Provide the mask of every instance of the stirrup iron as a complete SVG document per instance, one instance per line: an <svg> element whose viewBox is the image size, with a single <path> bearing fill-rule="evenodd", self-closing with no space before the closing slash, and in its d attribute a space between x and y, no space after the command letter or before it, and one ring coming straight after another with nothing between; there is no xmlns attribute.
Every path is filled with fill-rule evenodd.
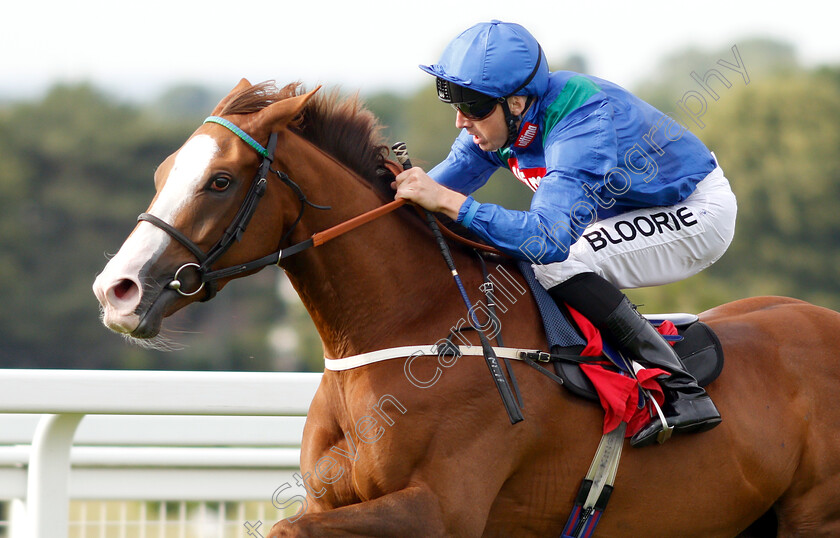
<svg viewBox="0 0 840 538"><path fill-rule="evenodd" d="M656 411L663 428L657 435L657 443L661 445L665 443L672 435L674 427L668 425L666 418L661 408L654 398L649 395L649 399Z"/></svg>

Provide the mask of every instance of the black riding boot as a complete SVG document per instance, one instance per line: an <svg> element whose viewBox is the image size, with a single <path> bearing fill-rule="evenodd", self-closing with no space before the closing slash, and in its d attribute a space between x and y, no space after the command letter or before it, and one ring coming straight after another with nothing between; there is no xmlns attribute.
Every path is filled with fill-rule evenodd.
<svg viewBox="0 0 840 538"><path fill-rule="evenodd" d="M606 318L605 323L620 349L627 351L644 365L662 368L672 374L660 381L666 393L666 402L663 409L668 425L673 428L673 433L686 433L706 431L720 423L721 419L718 411L707 393L685 369L681 361L671 346L642 315L638 313L628 299L624 298L617 308ZM631 438L631 445L635 447L646 446L653 443L663 429L661 421L657 416Z"/></svg>
<svg viewBox="0 0 840 538"><path fill-rule="evenodd" d="M718 411L706 392L685 369L681 361L671 346L642 315L638 313L629 300L613 285L594 273L582 273L547 291L558 302L565 302L582 313L597 327L611 336L618 347L644 365L662 368L672 374L660 382L666 394L666 404L662 407L668 424L675 433L686 433L706 431L720 423L721 419ZM647 446L655 441L663 428L658 416L631 438L631 445L635 447Z"/></svg>

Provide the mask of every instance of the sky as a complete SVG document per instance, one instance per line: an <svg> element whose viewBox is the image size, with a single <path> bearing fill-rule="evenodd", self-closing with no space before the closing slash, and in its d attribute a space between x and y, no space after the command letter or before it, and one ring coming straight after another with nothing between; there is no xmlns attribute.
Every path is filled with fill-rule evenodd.
<svg viewBox="0 0 840 538"><path fill-rule="evenodd" d="M321 84L369 94L380 90L413 91L430 80L416 65L435 62L448 41L476 22L497 19L521 23L541 42L550 59L562 59L575 52L587 58L590 73L630 87L655 71L659 59L691 45L711 51L729 48L747 37L764 36L792 42L805 65L840 64L840 40L836 27L840 8L831 0L790 2L697 0L689 2L643 0L594 2L557 0L470 1L426 0L415 2L296 0L181 0L132 2L89 0L9 1L1 8L3 28L0 34L0 99L35 98L55 82L91 82L122 99L151 99L172 85L186 83L227 91L244 76L253 83L271 79L283 84L300 79L309 87Z"/></svg>

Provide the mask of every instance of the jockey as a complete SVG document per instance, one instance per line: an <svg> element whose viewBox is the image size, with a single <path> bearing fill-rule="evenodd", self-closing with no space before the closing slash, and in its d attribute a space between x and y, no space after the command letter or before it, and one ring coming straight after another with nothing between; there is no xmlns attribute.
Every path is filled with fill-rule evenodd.
<svg viewBox="0 0 840 538"><path fill-rule="evenodd" d="M596 77L565 71L549 72L545 55L535 38L520 25L495 20L468 28L447 46L438 63L420 68L436 77L438 98L456 108L455 125L461 130L447 158L427 174L417 166L403 172L395 180L396 195L432 211L444 213L511 256L532 261L537 278L555 300L572 306L608 335L624 351L644 365L662 368L671 374L661 382L666 392L665 417L675 433L707 431L722 421L712 400L685 368L669 344L637 310L620 289L659 285L682 280L709 266L724 253L733 238L737 201L713 154L686 128L619 86ZM513 211L491 203L480 203L471 196L498 167L506 167L534 193L529 211ZM656 418L631 438L632 446L651 445L663 427Z"/></svg>

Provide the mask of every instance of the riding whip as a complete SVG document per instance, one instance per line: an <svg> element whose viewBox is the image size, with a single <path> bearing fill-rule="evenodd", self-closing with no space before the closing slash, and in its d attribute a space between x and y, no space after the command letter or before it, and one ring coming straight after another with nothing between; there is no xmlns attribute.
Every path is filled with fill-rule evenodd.
<svg viewBox="0 0 840 538"><path fill-rule="evenodd" d="M480 338L485 360L507 411L511 424L524 420L519 407L509 384L502 370L494 350L481 329L470 301L456 268L449 248L434 216L431 211L424 209L427 221L431 229L443 257L448 267L451 272L465 304ZM412 167L405 142L397 142L392 147L397 159L406 170ZM509 374L513 376L510 365L506 364Z"/></svg>

